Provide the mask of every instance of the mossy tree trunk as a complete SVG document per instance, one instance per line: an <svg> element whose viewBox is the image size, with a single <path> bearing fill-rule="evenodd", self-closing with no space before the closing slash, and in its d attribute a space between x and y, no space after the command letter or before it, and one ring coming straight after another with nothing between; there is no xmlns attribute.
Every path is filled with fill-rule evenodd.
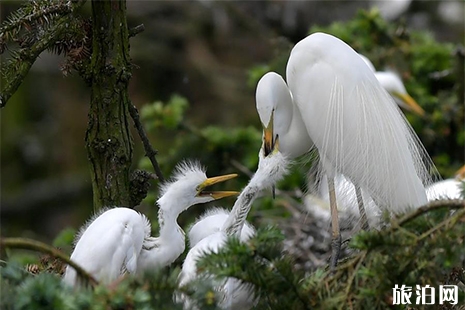
<svg viewBox="0 0 465 310"><path fill-rule="evenodd" d="M91 99L89 114L89 122L86 137L86 144L90 165L93 193L94 211L98 210L105 206L130 206L129 171L132 159L133 148L128 108L130 103L128 93L128 84L131 74L129 51L129 40L126 16L126 0L104 1L92 0L93 36L91 70L92 74Z"/></svg>

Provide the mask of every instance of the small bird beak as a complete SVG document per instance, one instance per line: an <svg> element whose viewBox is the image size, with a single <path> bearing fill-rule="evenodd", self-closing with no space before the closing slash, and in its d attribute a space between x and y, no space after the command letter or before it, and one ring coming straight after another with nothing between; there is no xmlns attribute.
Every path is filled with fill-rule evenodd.
<svg viewBox="0 0 465 310"><path fill-rule="evenodd" d="M411 96L407 94L393 93L394 97L395 96L403 102L406 106L406 108L407 108L415 113L420 116L424 116L425 112Z"/></svg>
<svg viewBox="0 0 465 310"><path fill-rule="evenodd" d="M264 134L264 155L265 157L269 155L272 151L274 147L273 134L274 113L274 109L271 114L270 120L267 126L263 128Z"/></svg>
<svg viewBox="0 0 465 310"><path fill-rule="evenodd" d="M209 178L197 187L197 196L201 197L205 197L207 196L211 197L216 200L219 199L236 195L240 194L238 193L240 192L232 191L204 191L205 188L221 182L223 182L234 178L238 176L237 174L230 174L226 175L214 177Z"/></svg>

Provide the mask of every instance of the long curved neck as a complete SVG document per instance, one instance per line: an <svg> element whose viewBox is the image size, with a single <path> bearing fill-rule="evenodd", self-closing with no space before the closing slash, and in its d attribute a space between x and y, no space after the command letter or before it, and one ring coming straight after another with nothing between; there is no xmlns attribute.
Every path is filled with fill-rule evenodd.
<svg viewBox="0 0 465 310"><path fill-rule="evenodd" d="M247 186L246 186L237 199L227 219L222 228L222 231L225 231L228 236L240 236L242 229L252 205L253 201L255 200L259 190L258 186L254 185L254 177L252 179Z"/></svg>
<svg viewBox="0 0 465 310"><path fill-rule="evenodd" d="M173 212L168 212L162 209L160 209L158 213L158 218L160 230L159 239L169 242L174 242L178 241L179 242L182 238L182 242L184 245L184 233L180 226L178 225L177 220L178 214L173 214Z"/></svg>
<svg viewBox="0 0 465 310"><path fill-rule="evenodd" d="M185 246L185 237L184 232L177 223L178 214L167 211L169 208L160 208L158 214L159 225L160 229L158 238L149 237L144 240L143 249L140 261L142 270L167 266L173 262L184 252Z"/></svg>
<svg viewBox="0 0 465 310"><path fill-rule="evenodd" d="M294 102L292 109L293 109L292 118L289 125L287 132L285 132L283 136L280 136L280 147L283 152L290 158L296 158L302 155L310 150L313 146L313 142L310 138L308 134L299 109Z"/></svg>

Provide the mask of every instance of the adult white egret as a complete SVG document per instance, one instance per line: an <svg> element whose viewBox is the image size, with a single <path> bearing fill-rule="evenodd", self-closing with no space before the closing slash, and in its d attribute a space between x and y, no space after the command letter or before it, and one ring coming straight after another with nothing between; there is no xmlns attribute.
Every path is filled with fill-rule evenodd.
<svg viewBox="0 0 465 310"><path fill-rule="evenodd" d="M464 189L465 183L465 164L456 172L455 177L440 181L432 184L426 188L427 197L429 201L432 201L440 199L465 199L462 194Z"/></svg>
<svg viewBox="0 0 465 310"><path fill-rule="evenodd" d="M285 156L278 151L279 145L278 141L267 156L264 155L264 148L260 150L259 157L260 159L258 169L247 185L242 191L225 221L219 224L222 224L220 230L205 237L196 243L189 251L183 264L182 270L179 277L179 284L184 285L197 278L197 269L196 265L199 258L207 253L217 253L224 245L228 237L233 236L238 237L243 242L247 241L251 236L246 232L251 230L250 225L247 229L243 229L247 215L254 201L262 190L271 187L287 173L288 161ZM235 278L230 278L217 285L217 289L222 295L220 302L220 307L224 309L247 309L253 306L254 299L250 285L244 284ZM218 227L218 223L213 223L215 231ZM185 305L190 307L189 302L185 300Z"/></svg>
<svg viewBox="0 0 465 310"><path fill-rule="evenodd" d="M419 115L420 116L424 116L425 112L418 104L409 94L406 89L402 81L399 76L395 73L391 71L376 71L375 67L367 57L361 54L359 55L373 72L376 78L381 85L394 99L397 104L402 107Z"/></svg>
<svg viewBox="0 0 465 310"><path fill-rule="evenodd" d="M265 144L272 144L276 134L280 136L281 150L284 154L300 153L293 151L309 148L312 140L318 150L323 173L328 175L333 235L333 252L331 266L335 266L340 244L340 238L333 178L338 174L342 174L354 184L367 192L377 205L396 213L404 212L411 208L427 203L424 185L431 183L427 165L431 163L419 140L390 96L382 87L371 70L351 47L336 37L322 33L315 33L298 42L291 52L286 71L289 96L286 103L280 102L277 108L275 102L269 100L263 101L262 93L268 92L272 98L278 92L286 93L285 82L279 91L276 84L267 89L257 87L257 109L262 123L265 129ZM278 109L294 104L298 109L282 108L288 111L299 111L303 123L298 124L298 117L280 117ZM297 133L307 132L308 139L291 139L296 136L288 129L297 126ZM286 144L285 139L297 141Z"/></svg>
<svg viewBox="0 0 465 310"><path fill-rule="evenodd" d="M183 230L177 224L178 215L193 205L203 203L238 194L238 192L230 191L205 191L206 187L228 180L237 176L236 174L207 178L205 171L198 163L184 162L177 166L176 171L171 181L164 183L161 187L161 195L157 202L159 207L158 217L160 229L159 238L151 237L151 228L150 221L143 215L134 210L126 208L112 208L95 217L80 230L71 259L80 265L100 282L106 284L110 283L126 272L133 274L142 272L146 270L169 265L185 250L185 239ZM74 269L68 266L63 277L63 282L71 286L79 285L79 280Z"/></svg>

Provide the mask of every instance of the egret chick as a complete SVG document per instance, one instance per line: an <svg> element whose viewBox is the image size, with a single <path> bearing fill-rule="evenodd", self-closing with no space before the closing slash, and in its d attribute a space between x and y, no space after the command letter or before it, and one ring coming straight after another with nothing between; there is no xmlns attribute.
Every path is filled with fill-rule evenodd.
<svg viewBox="0 0 465 310"><path fill-rule="evenodd" d="M238 175L233 174L210 178L206 176L205 169L196 163L185 162L177 166L176 171L171 181L162 185L160 197L157 201L159 208L158 217L160 229L159 237L151 237L151 228L150 221L142 214L134 210L126 208L115 208L107 210L93 219L80 230L71 259L80 265L98 281L104 284L110 283L125 273L139 274L147 270L166 266L170 264L184 251L185 245L184 233L177 223L177 216L191 206L238 194L238 192L228 191L205 191L208 186L231 179ZM63 283L74 287L80 284L75 270L68 265L63 278Z"/></svg>
<svg viewBox="0 0 465 310"><path fill-rule="evenodd" d="M206 237L220 231L224 224L227 220L231 212L222 208L214 208L207 211L199 217L191 227L188 232L189 244L189 248L193 248L197 243ZM246 221L240 234L239 239L241 242L245 242L249 240L255 234L255 230L253 226Z"/></svg>
<svg viewBox="0 0 465 310"><path fill-rule="evenodd" d="M244 232L243 228L246 221L247 215L254 201L262 190L270 188L287 173L288 161L285 156L278 151L279 145L279 140L267 156L264 155L264 147L260 150L258 168L246 187L242 190L226 220L220 230L203 238L194 245L189 251L183 264L182 270L179 277L179 284L184 285L197 278L197 269L196 265L199 258L205 255L205 253L217 253L224 245L228 237L233 236L238 237L243 243L245 238L241 237ZM223 309L247 309L253 306L254 298L250 285L244 284L238 280L233 278L229 278L215 286L221 294L220 307ZM189 301L185 301L185 305L190 308Z"/></svg>

